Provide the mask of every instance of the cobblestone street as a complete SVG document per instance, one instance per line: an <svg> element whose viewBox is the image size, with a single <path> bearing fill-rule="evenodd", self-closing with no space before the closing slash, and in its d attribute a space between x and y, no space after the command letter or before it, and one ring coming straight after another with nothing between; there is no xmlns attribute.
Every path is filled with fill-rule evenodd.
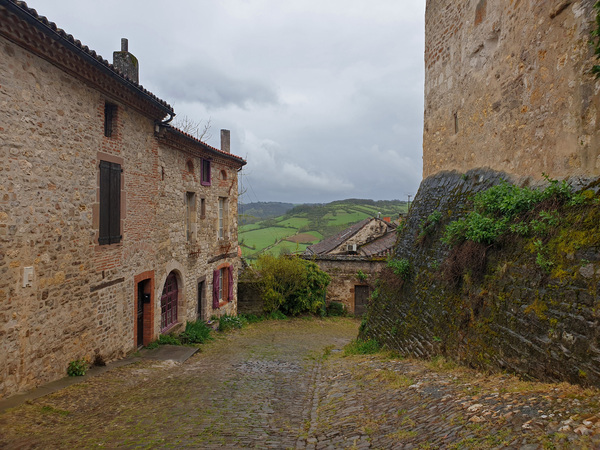
<svg viewBox="0 0 600 450"><path fill-rule="evenodd" d="M0 448L231 448L248 447L271 448L510 448L524 449L551 448L600 448L600 412L598 392L564 384L555 385L525 382L506 375L484 375L439 361L431 363L402 359L386 354L344 356L344 348L357 334L358 322L350 319L264 321L218 338L184 363L146 360L112 370L0 414Z"/></svg>

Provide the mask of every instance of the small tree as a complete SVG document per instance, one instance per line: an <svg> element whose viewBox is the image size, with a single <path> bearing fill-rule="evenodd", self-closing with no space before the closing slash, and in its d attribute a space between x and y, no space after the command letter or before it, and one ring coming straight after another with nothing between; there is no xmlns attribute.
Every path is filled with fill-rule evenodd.
<svg viewBox="0 0 600 450"><path fill-rule="evenodd" d="M211 138L213 136L210 134L211 122L211 118L204 122L191 119L187 116L182 116L184 117L174 119L173 126L190 135L201 141L205 141Z"/></svg>
<svg viewBox="0 0 600 450"><path fill-rule="evenodd" d="M297 315L304 312L319 313L324 309L324 303L326 290L331 278L313 262L304 260L296 256L282 255L278 257L266 254L260 256L255 263L244 275L246 281L257 283L264 305L264 311L268 314L279 310L287 315Z"/></svg>

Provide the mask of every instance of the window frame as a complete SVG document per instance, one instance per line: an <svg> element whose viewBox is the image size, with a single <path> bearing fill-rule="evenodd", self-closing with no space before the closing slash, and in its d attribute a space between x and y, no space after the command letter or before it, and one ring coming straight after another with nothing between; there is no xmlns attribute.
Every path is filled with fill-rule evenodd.
<svg viewBox="0 0 600 450"><path fill-rule="evenodd" d="M110 138L115 134L116 130L117 109L117 105L109 102L105 102L104 113L104 136Z"/></svg>
<svg viewBox="0 0 600 450"><path fill-rule="evenodd" d="M201 161L201 185L204 186L210 186L211 184L211 161L208 159L202 158Z"/></svg>

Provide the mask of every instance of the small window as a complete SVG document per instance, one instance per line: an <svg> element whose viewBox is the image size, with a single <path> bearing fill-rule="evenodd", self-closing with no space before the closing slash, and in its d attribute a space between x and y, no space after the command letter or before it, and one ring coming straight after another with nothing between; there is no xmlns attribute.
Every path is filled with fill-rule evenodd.
<svg viewBox="0 0 600 450"><path fill-rule="evenodd" d="M456 112L455 111L453 115L454 121L454 130L455 134L457 134L459 130L458 113Z"/></svg>
<svg viewBox="0 0 600 450"><path fill-rule="evenodd" d="M206 215L206 203L204 198L201 198L200 203L200 213L201 219L204 219Z"/></svg>
<svg viewBox="0 0 600 450"><path fill-rule="evenodd" d="M117 106L113 104L107 102L105 103L104 120L104 133L106 137L112 137L114 131L116 131L115 127L117 111Z"/></svg>
<svg viewBox="0 0 600 450"><path fill-rule="evenodd" d="M211 164L210 160L202 159L201 184L205 186L210 186L211 184Z"/></svg>
<svg viewBox="0 0 600 450"><path fill-rule="evenodd" d="M227 229L228 225L227 221L228 217L227 212L228 203L227 198L221 197L218 200L218 239L227 239Z"/></svg>
<svg viewBox="0 0 600 450"><path fill-rule="evenodd" d="M192 192L186 192L186 227L187 241L191 243L195 243L196 239L196 194Z"/></svg>
<svg viewBox="0 0 600 450"><path fill-rule="evenodd" d="M100 174L99 197L100 202L99 209L99 237L98 241L99 245L106 245L120 242L122 237L120 232L121 194L121 174L122 170L120 164L104 161L100 161Z"/></svg>
<svg viewBox="0 0 600 450"><path fill-rule="evenodd" d="M223 180L227 180L227 174L226 170L221 170L221 179Z"/></svg>

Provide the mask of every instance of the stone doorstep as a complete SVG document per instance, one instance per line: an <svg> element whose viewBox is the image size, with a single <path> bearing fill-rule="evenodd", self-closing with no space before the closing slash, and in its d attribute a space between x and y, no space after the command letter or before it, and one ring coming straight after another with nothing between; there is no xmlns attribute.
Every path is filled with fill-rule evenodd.
<svg viewBox="0 0 600 450"><path fill-rule="evenodd" d="M147 359L165 361L170 360L182 363L199 351L199 347L189 347L168 345L164 345L154 349L142 349L138 352L139 356L135 356L131 355L123 359L109 363L105 366L93 366L88 370L84 376L66 377L43 385L21 394L17 394L6 399L0 400L0 414L11 408L17 407L30 400L34 400L53 393L72 385L84 382L91 377L97 376L113 369L132 364L143 359Z"/></svg>

